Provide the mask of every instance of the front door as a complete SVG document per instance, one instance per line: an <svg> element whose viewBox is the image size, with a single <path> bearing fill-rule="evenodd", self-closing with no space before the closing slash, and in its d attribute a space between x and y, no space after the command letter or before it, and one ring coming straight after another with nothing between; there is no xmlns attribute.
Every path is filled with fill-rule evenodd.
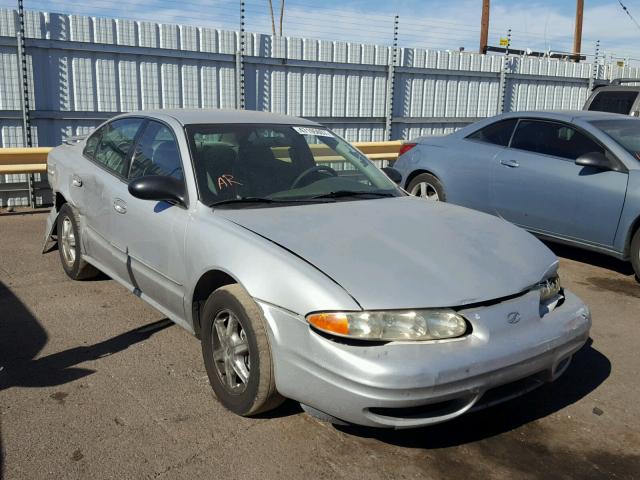
<svg viewBox="0 0 640 480"><path fill-rule="evenodd" d="M600 152L606 155L611 155L607 150L587 135L564 123L532 119L522 119L518 124L509 148L500 153L495 161L492 185L492 199L496 213L508 220L533 231L604 246L612 246L624 201L628 175L618 171L597 169L575 165L576 158L590 152Z"/></svg>
<svg viewBox="0 0 640 480"><path fill-rule="evenodd" d="M135 294L144 297L175 321L181 324L185 316L183 302L185 278L185 259L184 242L189 213L185 208L167 203L138 199L129 194L127 184L123 183L113 194L112 209L114 243L124 260L127 282L131 284ZM165 175L183 179L183 171L179 150L173 131L166 125L149 119L134 148L128 181L146 175Z"/></svg>

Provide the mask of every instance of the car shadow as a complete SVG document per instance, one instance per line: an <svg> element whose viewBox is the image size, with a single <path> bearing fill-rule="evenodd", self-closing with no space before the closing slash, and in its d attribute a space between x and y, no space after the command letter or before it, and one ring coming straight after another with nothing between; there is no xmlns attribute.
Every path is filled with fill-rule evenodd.
<svg viewBox="0 0 640 480"><path fill-rule="evenodd" d="M604 254L576 247L566 245L549 241L544 241L545 245L553 251L557 256L613 271L625 275L633 276L634 272L630 263Z"/></svg>
<svg viewBox="0 0 640 480"><path fill-rule="evenodd" d="M532 392L501 404L479 411L467 414L447 422L428 427L408 430L398 430L378 429L355 426L333 426L338 430L354 436L376 439L393 445L411 448L434 449L446 448L475 442L511 431L526 424L548 416L578 401L600 386L610 375L611 365L606 356L592 347L590 339L585 346L575 354L572 362L565 374L553 383L547 384Z"/></svg>
<svg viewBox="0 0 640 480"><path fill-rule="evenodd" d="M285 399L285 401L278 407L273 410L267 411L254 416L253 418L264 419L270 419L283 418L299 414L304 412L299 402L289 399Z"/></svg>
<svg viewBox="0 0 640 480"><path fill-rule="evenodd" d="M163 319L131 330L92 345L75 347L48 355L36 358L49 339L45 330L29 310L4 284L0 281L0 310L2 317L0 324L0 392L11 387L44 387L60 385L93 374L94 370L76 366L87 361L96 360L124 350L133 345L149 338L154 334L174 324L169 319Z"/></svg>
<svg viewBox="0 0 640 480"><path fill-rule="evenodd" d="M133 329L101 342L88 346L75 347L38 358L36 358L48 341L48 336L45 330L35 317L4 283L0 281L0 392L13 387L46 387L60 385L93 374L94 370L77 367L81 363L111 355L147 339L156 333L172 325L170 320L164 319ZM0 480L4 477L5 470L5 462L0 417Z"/></svg>

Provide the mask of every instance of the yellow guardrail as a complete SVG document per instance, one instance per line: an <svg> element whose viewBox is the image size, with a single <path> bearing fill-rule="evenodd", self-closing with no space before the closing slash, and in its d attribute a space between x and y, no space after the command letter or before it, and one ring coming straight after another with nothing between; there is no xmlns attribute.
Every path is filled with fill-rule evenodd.
<svg viewBox="0 0 640 480"><path fill-rule="evenodd" d="M27 173L41 173L46 172L47 155L52 149L52 147L36 147L34 148L0 148L0 174Z"/></svg>
<svg viewBox="0 0 640 480"><path fill-rule="evenodd" d="M46 172L47 155L51 151L53 147L35 147L33 148L0 148L0 174L29 173L42 173ZM397 159L403 141L387 141L385 142L356 142L352 144L357 148L371 160L387 160L392 161ZM314 150L321 150L318 160L328 162L341 160L341 157L332 155L333 151L325 146L314 146Z"/></svg>

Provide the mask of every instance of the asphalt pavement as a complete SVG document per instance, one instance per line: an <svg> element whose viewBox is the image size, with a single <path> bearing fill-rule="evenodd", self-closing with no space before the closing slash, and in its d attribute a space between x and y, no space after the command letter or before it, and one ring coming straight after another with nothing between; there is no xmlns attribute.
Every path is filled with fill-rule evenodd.
<svg viewBox="0 0 640 480"><path fill-rule="evenodd" d="M563 378L519 399L430 428L396 431L334 426L312 419L292 401L259 418L240 418L227 411L216 401L204 372L199 341L108 278L82 282L70 281L62 271L57 251L40 255L46 215L39 213L0 215L0 470L0 477L8 479L262 479L414 479L474 478L563 479L640 478L640 286L628 265L610 258L570 248L550 245L561 258L562 283L587 301L593 313L592 341L578 353Z"/></svg>

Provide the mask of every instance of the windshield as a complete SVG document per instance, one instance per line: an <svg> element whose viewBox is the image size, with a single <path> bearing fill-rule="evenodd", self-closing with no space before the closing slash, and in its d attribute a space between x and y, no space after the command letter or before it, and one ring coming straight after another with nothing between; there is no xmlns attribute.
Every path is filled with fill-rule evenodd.
<svg viewBox="0 0 640 480"><path fill-rule="evenodd" d="M201 200L208 205L272 205L284 202L288 203L345 199L371 199L386 196L401 196L401 192L387 176L355 148L326 129L318 127L261 124L257 125L240 125L199 124L185 126L194 165Z"/></svg>
<svg viewBox="0 0 640 480"><path fill-rule="evenodd" d="M640 160L640 119L629 118L627 119L617 120L595 121L591 123L601 130L633 155L636 159Z"/></svg>

